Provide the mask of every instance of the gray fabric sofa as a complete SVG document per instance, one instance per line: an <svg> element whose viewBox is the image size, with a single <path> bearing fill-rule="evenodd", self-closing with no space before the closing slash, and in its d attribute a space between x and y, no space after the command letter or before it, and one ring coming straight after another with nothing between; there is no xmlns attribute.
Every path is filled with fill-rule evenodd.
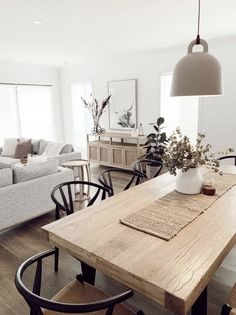
<svg viewBox="0 0 236 315"><path fill-rule="evenodd" d="M0 231L7 228L11 227L16 224L22 223L33 218L40 216L54 209L55 206L50 197L50 193L55 186L63 182L72 181L74 178L72 170L65 168L59 167L56 173L13 184L13 173L12 169L1 170L4 172L1 182L7 186L0 187L0 213L1 217L0 224Z"/></svg>
<svg viewBox="0 0 236 315"><path fill-rule="evenodd" d="M67 161L79 159L81 158L81 154L80 152L76 152L73 150L73 146L70 144L65 144L59 155L52 155L49 157L57 157L59 161L59 165L62 165L62 163ZM35 155L39 155L43 154L46 147L48 143L54 143L49 141L47 141L42 139L40 140L32 140L33 148L33 154ZM19 159L17 159L13 157L7 156L1 156L2 148L0 148L0 169L7 168L13 166L14 164L19 162Z"/></svg>

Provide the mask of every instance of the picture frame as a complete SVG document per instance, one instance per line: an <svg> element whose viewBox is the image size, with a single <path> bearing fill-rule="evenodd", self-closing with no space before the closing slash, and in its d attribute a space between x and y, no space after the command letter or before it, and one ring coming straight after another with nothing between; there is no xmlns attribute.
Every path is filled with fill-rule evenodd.
<svg viewBox="0 0 236 315"><path fill-rule="evenodd" d="M137 79L127 79L123 80L116 80L107 82L108 90L108 95L112 94L111 97L108 110L109 114L109 130L131 131L135 126L137 129Z"/></svg>

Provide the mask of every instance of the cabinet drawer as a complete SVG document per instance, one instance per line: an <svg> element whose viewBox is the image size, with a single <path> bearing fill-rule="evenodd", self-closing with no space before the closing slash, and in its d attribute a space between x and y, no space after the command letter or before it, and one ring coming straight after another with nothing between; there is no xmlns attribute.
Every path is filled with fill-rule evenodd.
<svg viewBox="0 0 236 315"><path fill-rule="evenodd" d="M94 161L98 161L98 150L97 146L89 146L88 149L89 153L88 151L89 155L88 153L89 156L89 159Z"/></svg>
<svg viewBox="0 0 236 315"><path fill-rule="evenodd" d="M124 165L123 164L123 149L117 148L111 148L111 152L112 164L120 166Z"/></svg>
<svg viewBox="0 0 236 315"><path fill-rule="evenodd" d="M101 162L110 163L109 152L109 147L105 147L101 146L99 148L99 159Z"/></svg>
<svg viewBox="0 0 236 315"><path fill-rule="evenodd" d="M137 151L135 150L124 150L124 159L123 163L125 167L126 166L130 167L134 161L135 162L137 159Z"/></svg>

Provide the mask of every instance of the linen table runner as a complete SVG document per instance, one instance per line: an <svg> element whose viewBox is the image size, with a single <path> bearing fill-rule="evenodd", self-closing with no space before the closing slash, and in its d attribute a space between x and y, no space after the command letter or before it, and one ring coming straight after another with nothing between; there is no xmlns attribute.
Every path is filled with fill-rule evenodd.
<svg viewBox="0 0 236 315"><path fill-rule="evenodd" d="M140 231L150 234L168 241L171 239L186 226L194 220L205 211L218 199L226 192L236 185L236 175L228 174L221 176L218 174L213 174L216 185L216 194L213 196L208 196L203 194L193 195L189 195L181 194L175 191L172 192L157 200L145 207L135 212L120 220L120 223Z"/></svg>

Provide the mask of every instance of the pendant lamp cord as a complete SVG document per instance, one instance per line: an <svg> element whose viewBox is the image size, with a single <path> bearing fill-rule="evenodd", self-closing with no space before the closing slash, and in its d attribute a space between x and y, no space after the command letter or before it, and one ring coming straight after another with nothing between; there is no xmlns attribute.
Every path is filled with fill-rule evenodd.
<svg viewBox="0 0 236 315"><path fill-rule="evenodd" d="M200 43L200 21L201 5L201 0L198 0L198 21L197 32L196 45L199 45Z"/></svg>

